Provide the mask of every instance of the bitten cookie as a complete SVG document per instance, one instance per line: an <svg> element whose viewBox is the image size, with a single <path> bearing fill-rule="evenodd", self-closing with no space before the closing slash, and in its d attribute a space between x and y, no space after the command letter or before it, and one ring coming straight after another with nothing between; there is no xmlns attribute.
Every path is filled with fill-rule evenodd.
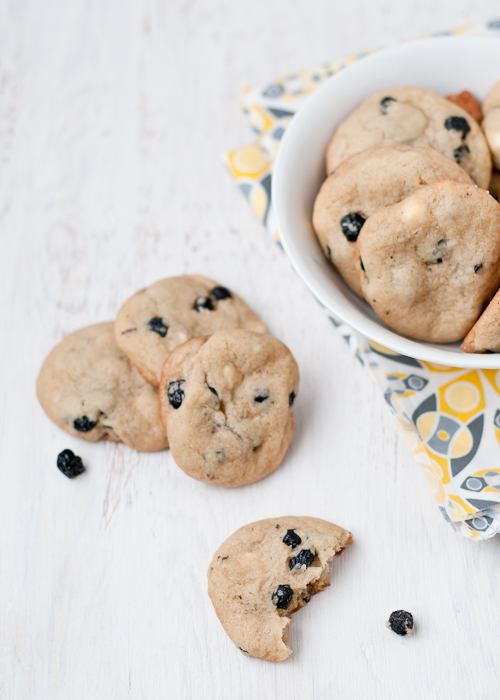
<svg viewBox="0 0 500 700"><path fill-rule="evenodd" d="M355 253L356 265L365 297L381 320L398 333L427 342L445 343L459 340L468 332L493 294L500 285L500 204L485 191L477 187L449 181L444 181L421 188L401 202L379 210L366 221L357 240Z"/></svg>
<svg viewBox="0 0 500 700"><path fill-rule="evenodd" d="M145 379L155 385L159 385L162 367L171 352L177 347L193 337L212 334L218 330L244 328L261 333L266 333L265 326L244 301L229 290L213 281L198 275L185 276L163 279L133 295L120 309L115 324L115 336L118 346L131 360Z"/></svg>
<svg viewBox="0 0 500 700"><path fill-rule="evenodd" d="M465 338L461 346L462 350L469 353L496 353L500 352L500 289L495 295L470 331Z"/></svg>
<svg viewBox="0 0 500 700"><path fill-rule="evenodd" d="M352 543L351 533L333 524L316 518L288 516L251 523L239 529L220 546L213 558L208 571L208 591L218 617L228 636L244 654L273 662L285 660L293 652L286 644L286 628L291 620L291 614L307 603L311 596L323 590L330 585L328 577L329 561Z"/></svg>
<svg viewBox="0 0 500 700"><path fill-rule="evenodd" d="M460 165L480 187L487 188L491 172L491 158L486 140L476 121L463 109L429 90L418 88L405 87L391 89L375 94L350 115L336 130L327 148L327 174L333 173L338 165L352 155L368 148L406 144L413 146L428 146L442 153Z"/></svg>
<svg viewBox="0 0 500 700"><path fill-rule="evenodd" d="M164 365L160 387L160 415L168 434L171 452L177 464L191 477L221 486L239 486L249 484L263 478L279 466L294 435L295 423L293 412L299 384L299 375L296 362L287 347L275 338L245 330L219 331L211 336L192 339L175 350Z"/></svg>
<svg viewBox="0 0 500 700"><path fill-rule="evenodd" d="M452 180L473 185L472 180L459 165L440 153L428 147L416 148L404 145L375 148L355 154L339 165L335 172L325 180L316 199L313 214L313 225L326 256L333 263L349 286L362 297L361 287L354 263L354 250L356 239L366 219L381 208L399 202L421 186L444 180Z"/></svg>
<svg viewBox="0 0 500 700"><path fill-rule="evenodd" d="M69 434L93 442L102 438L117 442L123 442L133 449L146 452L163 450L169 445L159 417L158 390L143 379L126 356L117 347L114 337L113 322L86 327L69 335L54 348L43 363L37 382L37 393L42 407L50 419Z"/></svg>
<svg viewBox="0 0 500 700"><path fill-rule="evenodd" d="M496 168L500 169L500 81L498 81L489 92L482 105L483 118L482 127L484 132L493 157L493 162Z"/></svg>

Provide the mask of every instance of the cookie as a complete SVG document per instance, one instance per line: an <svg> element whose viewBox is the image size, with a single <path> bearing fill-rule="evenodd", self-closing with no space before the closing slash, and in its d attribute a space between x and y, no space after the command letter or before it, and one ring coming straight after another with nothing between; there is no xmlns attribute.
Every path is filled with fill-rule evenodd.
<svg viewBox="0 0 500 700"><path fill-rule="evenodd" d="M487 115L492 109L500 105L500 80L496 82L487 94L481 106L483 117Z"/></svg>
<svg viewBox="0 0 500 700"><path fill-rule="evenodd" d="M313 225L324 252L340 273L349 286L362 297L361 285L354 265L354 250L356 239L366 219L381 208L399 202L421 186L444 180L454 180L467 184L473 184L471 179L459 165L440 153L428 147L417 148L405 145L374 148L355 154L339 165L335 172L325 180L316 199L313 214Z"/></svg>
<svg viewBox="0 0 500 700"><path fill-rule="evenodd" d="M356 265L365 297L381 320L396 332L423 341L443 343L458 341L468 332L482 311L483 306L500 286L500 204L485 191L477 187L444 180L421 188L401 202L384 208L369 217L358 236L355 252Z"/></svg>
<svg viewBox="0 0 500 700"><path fill-rule="evenodd" d="M296 362L287 347L277 339L247 330L228 330L215 333L209 337L194 338L176 349L169 357L163 368L160 387L160 415L168 434L171 452L177 464L191 477L221 486L239 486L249 484L263 478L279 466L294 435L295 423L293 412L298 391L299 375Z"/></svg>
<svg viewBox="0 0 500 700"><path fill-rule="evenodd" d="M493 170L488 188L488 192L498 201L500 200L500 172Z"/></svg>
<svg viewBox="0 0 500 700"><path fill-rule="evenodd" d="M482 127L484 132L493 157L493 163L496 168L500 169L500 81L495 84L486 97L482 106L483 116Z"/></svg>
<svg viewBox="0 0 500 700"><path fill-rule="evenodd" d="M118 346L131 360L145 379L155 385L159 385L163 364L174 349L191 338L211 334L222 329L244 328L261 333L266 333L265 327L257 316L242 299L226 288L213 281L198 275L185 276L163 279L133 295L120 309L115 324L115 336Z"/></svg>
<svg viewBox="0 0 500 700"><path fill-rule="evenodd" d="M86 327L67 336L50 353L43 364L37 382L37 394L42 407L50 419L69 434L93 442L102 438L117 442L123 442L133 449L146 452L164 450L167 446L167 440L159 415L158 390L143 379L126 356L117 347L114 337L114 324L110 322Z"/></svg>
<svg viewBox="0 0 500 700"><path fill-rule="evenodd" d="M345 160L352 155L368 148L406 144L413 146L429 146L455 161L469 174L477 185L483 188L488 187L491 171L491 159L485 137L475 120L462 108L428 90L417 88L404 87L391 89L375 94L350 115L336 130L327 148L327 174L331 173Z"/></svg>
<svg viewBox="0 0 500 700"><path fill-rule="evenodd" d="M470 331L465 338L461 346L462 350L469 353L496 353L500 352L500 289L495 295Z"/></svg>
<svg viewBox="0 0 500 700"><path fill-rule="evenodd" d="M286 628L291 620L291 614L307 603L311 596L323 590L330 585L328 577L329 561L352 543L352 533L318 518L285 516L251 523L239 529L224 542L215 553L208 571L208 592L222 626L230 638L245 655L276 662L284 660L293 652L286 644Z"/></svg>
<svg viewBox="0 0 500 700"><path fill-rule="evenodd" d="M463 109L479 123L482 118L481 108L475 97L468 91L465 90L460 93L446 96L447 100L457 105Z"/></svg>

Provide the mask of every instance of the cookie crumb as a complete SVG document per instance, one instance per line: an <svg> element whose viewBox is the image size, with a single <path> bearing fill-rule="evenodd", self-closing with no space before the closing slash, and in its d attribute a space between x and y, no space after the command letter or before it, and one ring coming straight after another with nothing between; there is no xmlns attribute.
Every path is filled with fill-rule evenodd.
<svg viewBox="0 0 500 700"><path fill-rule="evenodd" d="M384 624L390 629L400 636L405 636L413 633L413 629L414 623L412 614L403 610L398 610L391 613L389 620Z"/></svg>
<svg viewBox="0 0 500 700"><path fill-rule="evenodd" d="M68 449L64 449L57 457L57 466L62 473L69 478L73 478L79 475L85 471L85 467L81 458Z"/></svg>

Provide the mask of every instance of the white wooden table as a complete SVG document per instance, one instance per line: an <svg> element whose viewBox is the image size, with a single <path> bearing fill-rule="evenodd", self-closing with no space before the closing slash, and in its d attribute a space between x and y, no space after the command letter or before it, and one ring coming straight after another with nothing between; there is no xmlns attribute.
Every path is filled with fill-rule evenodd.
<svg viewBox="0 0 500 700"><path fill-rule="evenodd" d="M2 338L0 345L0 700L185 700L461 698L499 699L500 675L498 662L500 542L465 542L445 524L379 392L256 221L221 166L219 154L252 138L238 103L242 87L376 46L499 14L497 0L445 0L421 3L356 0L113 0L2 0L0 7L0 306ZM301 370L297 436L282 466L266 480L243 489L223 490L188 479L167 453L140 455L119 444L78 442L50 423L36 401L34 383L43 357L66 333L88 324L112 318L129 294L161 277L197 271L236 289L295 354ZM223 632L206 594L206 570L214 549L236 528L253 520L284 514L315 515L352 529L356 543L335 563L331 586L292 619L290 640L294 656L278 666L242 656ZM67 446L81 454L89 470L75 481L66 480L55 467L56 454ZM390 612L401 607L413 612L418 630L412 638L399 638L383 627Z"/></svg>

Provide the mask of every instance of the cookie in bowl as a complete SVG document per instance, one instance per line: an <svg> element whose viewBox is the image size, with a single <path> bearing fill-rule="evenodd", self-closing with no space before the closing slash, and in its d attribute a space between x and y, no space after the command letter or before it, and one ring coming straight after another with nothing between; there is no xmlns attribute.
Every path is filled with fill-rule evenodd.
<svg viewBox="0 0 500 700"><path fill-rule="evenodd" d="M495 295L463 341L461 348L464 352L471 353L500 353L500 289Z"/></svg>
<svg viewBox="0 0 500 700"><path fill-rule="evenodd" d="M491 158L486 138L477 123L464 109L429 90L412 87L401 87L378 92L366 101L338 126L327 147L327 174L333 173L341 163L355 153L378 146L410 145L431 147L453 160L465 170L479 187L488 188L491 172Z"/></svg>
<svg viewBox="0 0 500 700"><path fill-rule="evenodd" d="M468 90L464 90L459 93L445 96L447 100L457 105L463 109L480 124L482 117L481 107L475 97Z"/></svg>
<svg viewBox="0 0 500 700"><path fill-rule="evenodd" d="M219 330L243 328L262 333L266 332L265 326L245 302L232 291L214 281L199 275L185 275L161 280L135 294L127 300L118 313L115 324L115 338L120 349L127 355L147 381L158 387L164 362L175 348L194 337L211 334Z"/></svg>
<svg viewBox="0 0 500 700"><path fill-rule="evenodd" d="M380 319L390 328L405 336L432 343L450 343L462 339L469 331L500 284L500 204L485 191L477 187L450 181L444 181L421 188L401 202L381 209L367 220L356 242L355 261L364 296Z"/></svg>
<svg viewBox="0 0 500 700"><path fill-rule="evenodd" d="M500 80L491 88L482 105L483 118L482 127L492 154L494 166L500 170Z"/></svg>
<svg viewBox="0 0 500 700"><path fill-rule="evenodd" d="M500 199L500 172L493 170L488 189L488 191L498 202Z"/></svg>
<svg viewBox="0 0 500 700"><path fill-rule="evenodd" d="M372 148L353 155L345 161L325 180L315 201L313 213L313 226L326 257L331 261L347 283L359 296L363 296L359 279L354 263L354 247L360 231L367 218L383 207L399 202L420 187L444 180L452 180L473 186L472 180L458 164L440 153L428 147L414 147L403 145Z"/></svg>
<svg viewBox="0 0 500 700"><path fill-rule="evenodd" d="M160 386L160 415L169 437L169 445L175 461L190 477L216 485L230 487L249 484L265 477L279 466L295 433L294 409L298 392L299 376L297 365L289 349L276 338L246 330L217 331L213 335L193 339L174 350L164 365Z"/></svg>

